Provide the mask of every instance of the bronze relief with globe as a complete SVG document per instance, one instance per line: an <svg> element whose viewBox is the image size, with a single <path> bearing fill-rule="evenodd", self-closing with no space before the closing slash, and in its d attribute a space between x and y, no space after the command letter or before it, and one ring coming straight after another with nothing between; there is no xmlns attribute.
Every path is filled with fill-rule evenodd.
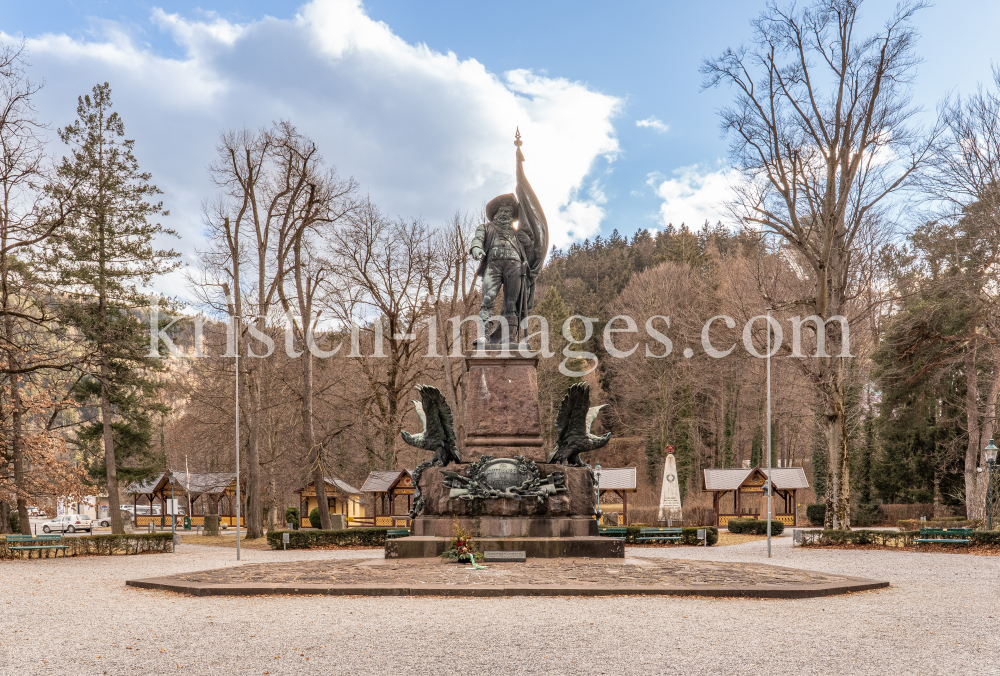
<svg viewBox="0 0 1000 676"><path fill-rule="evenodd" d="M557 417L557 441L554 448L543 448L538 402L537 357L523 357L509 350L520 342L519 326L533 305L535 283L548 247L548 228L541 206L525 176L519 132L516 137L516 191L490 200L487 209L488 222L478 228L470 252L479 263L477 274L483 278L483 301L480 314L486 329L465 358L468 371L466 437L461 453L458 448L451 411L442 393L430 385L417 386L421 401L413 401L423 428L419 433L402 432L405 443L433 452L432 460L421 464L413 471L414 492L411 536L388 541L386 558L436 557L446 550L456 524L476 538L480 550L525 551L528 557L624 557L624 548L621 540L598 537L596 488L593 472L580 456L607 445L611 434L596 436L589 430L603 406L590 406L589 388L584 382L571 386L563 399ZM494 318L493 307L502 291L503 311Z"/></svg>

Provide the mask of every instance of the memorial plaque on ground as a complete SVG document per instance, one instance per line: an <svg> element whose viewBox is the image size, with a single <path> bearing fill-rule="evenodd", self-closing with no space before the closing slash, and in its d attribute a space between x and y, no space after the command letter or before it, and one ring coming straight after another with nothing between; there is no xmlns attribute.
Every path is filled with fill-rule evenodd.
<svg viewBox="0 0 1000 676"><path fill-rule="evenodd" d="M484 560L486 563L517 562L526 562L526 551L501 551L495 550L484 552Z"/></svg>

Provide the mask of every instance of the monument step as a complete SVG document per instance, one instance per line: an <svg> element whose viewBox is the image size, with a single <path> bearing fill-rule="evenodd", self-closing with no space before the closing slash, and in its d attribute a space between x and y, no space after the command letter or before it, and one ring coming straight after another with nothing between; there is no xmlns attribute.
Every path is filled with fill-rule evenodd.
<svg viewBox="0 0 1000 676"><path fill-rule="evenodd" d="M624 558L624 541L605 537L586 536L582 537L520 537L498 538L476 538L475 542L480 552L493 551L524 551L527 558ZM450 545L450 537L411 536L392 540L386 542L385 559L401 559L439 557Z"/></svg>

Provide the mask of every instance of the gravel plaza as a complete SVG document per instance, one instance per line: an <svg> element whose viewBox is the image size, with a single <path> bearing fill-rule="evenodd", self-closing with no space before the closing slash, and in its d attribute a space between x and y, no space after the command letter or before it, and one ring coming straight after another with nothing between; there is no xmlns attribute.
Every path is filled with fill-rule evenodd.
<svg viewBox="0 0 1000 676"><path fill-rule="evenodd" d="M993 655L1000 612L998 605L1000 557L953 554L792 548L788 536L775 539L772 564L828 573L890 580L891 588L826 598L798 600L751 600L659 597L557 598L509 598L501 599L287 596L202 598L125 587L125 580L236 566L234 549L181 544L176 554L7 561L0 563L3 644L0 648L0 673L7 674L463 674L472 673L633 674L1000 674ZM740 545L710 548L629 548L627 556L756 563L766 562L763 540ZM277 552L243 549L243 564L378 556L379 550Z"/></svg>

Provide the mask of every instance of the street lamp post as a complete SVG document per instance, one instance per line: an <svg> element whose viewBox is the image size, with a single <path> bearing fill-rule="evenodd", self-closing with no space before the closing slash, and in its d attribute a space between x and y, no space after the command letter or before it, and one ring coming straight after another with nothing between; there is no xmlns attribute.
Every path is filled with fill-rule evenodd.
<svg viewBox="0 0 1000 676"><path fill-rule="evenodd" d="M771 456L772 452L771 443L771 313L772 307L767 307L767 361L766 365L767 409L766 421L767 479L766 483L767 495L767 513L766 517L767 553L768 559L772 556L771 543L772 493L773 489L771 475Z"/></svg>
<svg viewBox="0 0 1000 676"><path fill-rule="evenodd" d="M998 451L998 447L994 445L994 440L990 439L989 445L984 450L984 457L988 468L987 477L987 500L986 504L987 524L988 530L992 530L992 476L997 459Z"/></svg>
<svg viewBox="0 0 1000 676"><path fill-rule="evenodd" d="M236 484L235 488L236 500L236 557L237 561L241 560L240 534L241 516L240 464L240 419L239 396L239 332L240 327L237 322L237 318L234 316L235 351L235 434Z"/></svg>
<svg viewBox="0 0 1000 676"><path fill-rule="evenodd" d="M169 473L170 495L170 511L171 519L172 547L171 551L175 553L178 540L176 530L176 503L174 497L173 485L174 479L172 473Z"/></svg>

